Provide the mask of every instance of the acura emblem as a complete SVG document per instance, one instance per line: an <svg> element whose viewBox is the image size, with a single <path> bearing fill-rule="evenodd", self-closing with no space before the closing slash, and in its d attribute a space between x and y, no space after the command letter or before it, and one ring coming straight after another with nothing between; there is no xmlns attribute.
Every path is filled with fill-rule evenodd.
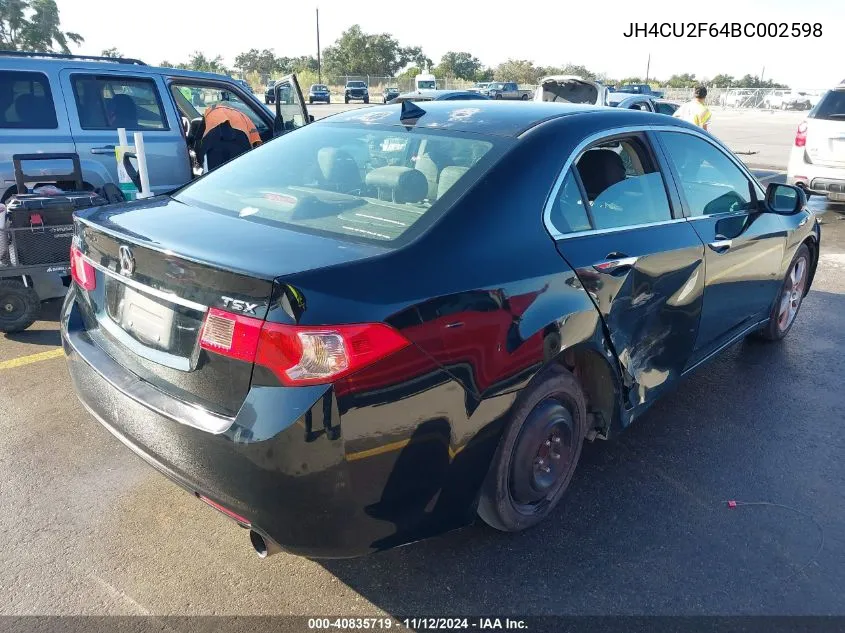
<svg viewBox="0 0 845 633"><path fill-rule="evenodd" d="M121 275L130 276L134 273L135 267L135 259L129 247L125 245L121 245L119 249L119 259L120 267L119 271Z"/></svg>

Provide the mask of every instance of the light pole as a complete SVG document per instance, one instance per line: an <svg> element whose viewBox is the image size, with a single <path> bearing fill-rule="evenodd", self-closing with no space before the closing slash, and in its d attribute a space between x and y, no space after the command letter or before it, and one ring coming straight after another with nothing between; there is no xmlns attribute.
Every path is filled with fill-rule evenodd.
<svg viewBox="0 0 845 633"><path fill-rule="evenodd" d="M319 20L319 10L317 7L316 12L317 41L317 51L318 73L318 82L322 84L321 73L321 56L320 43Z"/></svg>

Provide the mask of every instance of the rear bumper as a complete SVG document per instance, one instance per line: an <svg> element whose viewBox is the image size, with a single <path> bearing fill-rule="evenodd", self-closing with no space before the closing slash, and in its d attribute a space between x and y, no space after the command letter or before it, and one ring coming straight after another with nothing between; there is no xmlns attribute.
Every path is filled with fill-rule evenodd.
<svg viewBox="0 0 845 633"><path fill-rule="evenodd" d="M291 553L313 557L350 557L364 554L375 549L369 545L385 531L358 509L352 493L342 439L337 434L312 431L313 409L319 410L316 419L323 421L327 404L337 411L331 387L319 386L294 389L254 387L228 429L216 435L176 420L180 406L188 406L160 393L162 400L170 402L170 409L143 402L148 385L124 369L92 342L83 329L71 291L66 299L62 317L62 340L73 385L82 404L103 426L140 457L186 490L206 497L246 519L253 529Z"/></svg>
<svg viewBox="0 0 845 633"><path fill-rule="evenodd" d="M793 147L790 156L787 169L787 184L794 184L804 181L811 189L829 190L834 192L845 191L841 187L845 186L845 167L832 167L819 165L807 162L804 153L804 147Z"/></svg>

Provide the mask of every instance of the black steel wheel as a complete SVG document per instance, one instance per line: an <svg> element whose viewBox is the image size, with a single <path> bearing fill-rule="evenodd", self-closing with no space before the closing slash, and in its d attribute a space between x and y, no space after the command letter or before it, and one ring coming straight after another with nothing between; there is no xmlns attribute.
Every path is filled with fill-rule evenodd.
<svg viewBox="0 0 845 633"><path fill-rule="evenodd" d="M38 295L31 287L26 287L19 279L0 279L0 332L17 332L26 329L37 319L40 312L40 301Z"/></svg>
<svg viewBox="0 0 845 633"><path fill-rule="evenodd" d="M586 407L584 395L575 377L562 366L551 366L535 386L527 388L515 404L495 458L484 484L477 511L482 519L492 527L504 531L520 531L539 523L553 510L569 486L578 461L586 432Z"/></svg>

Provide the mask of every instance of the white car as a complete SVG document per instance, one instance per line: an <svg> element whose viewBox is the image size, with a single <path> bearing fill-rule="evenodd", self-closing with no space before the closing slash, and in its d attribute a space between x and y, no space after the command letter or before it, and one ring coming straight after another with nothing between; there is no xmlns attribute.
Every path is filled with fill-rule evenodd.
<svg viewBox="0 0 845 633"><path fill-rule="evenodd" d="M534 94L534 101L541 102L555 102L600 105L608 105L608 89L598 82L571 75L556 75L542 78Z"/></svg>
<svg viewBox="0 0 845 633"><path fill-rule="evenodd" d="M805 92L801 92L793 90L773 90L764 97L763 102L763 107L769 109L810 109L811 105L811 100L809 95Z"/></svg>
<svg viewBox="0 0 845 633"><path fill-rule="evenodd" d="M827 192L830 202L845 203L845 84L841 84L824 95L819 103L798 126L787 168L787 183L802 185L812 190Z"/></svg>
<svg viewBox="0 0 845 633"><path fill-rule="evenodd" d="M748 107L753 105L756 95L756 91L748 89L729 89L723 94L721 102L724 107Z"/></svg>

